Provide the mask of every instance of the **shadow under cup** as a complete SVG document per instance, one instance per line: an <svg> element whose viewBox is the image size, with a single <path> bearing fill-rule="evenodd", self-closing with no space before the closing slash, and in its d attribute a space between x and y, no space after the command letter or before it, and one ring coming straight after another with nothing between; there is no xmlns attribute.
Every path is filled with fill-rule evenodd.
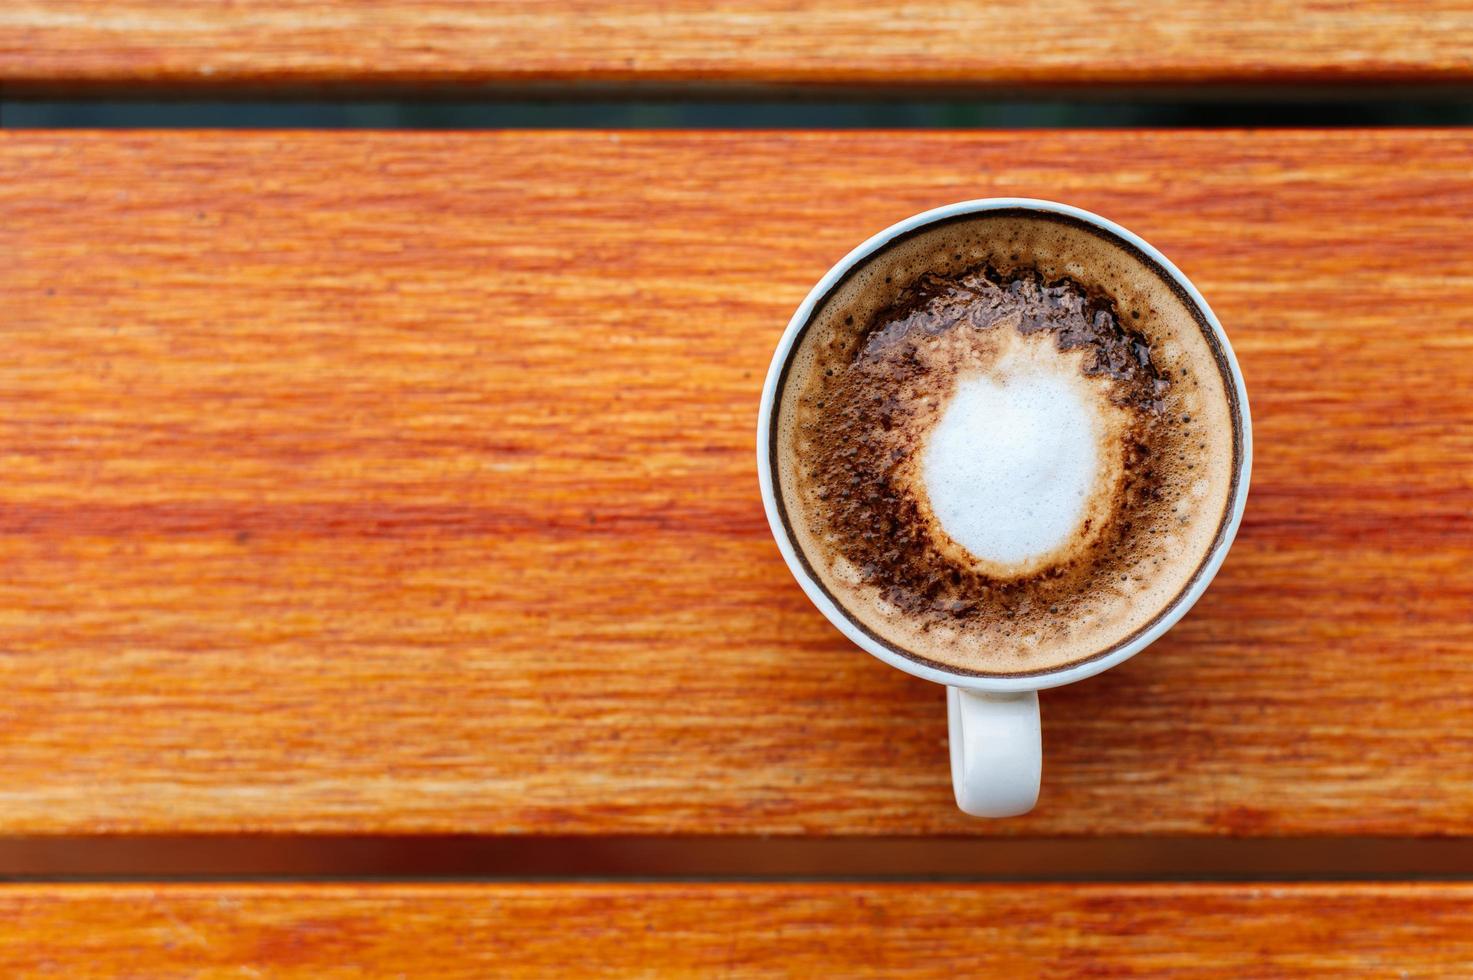
<svg viewBox="0 0 1473 980"><path fill-rule="evenodd" d="M1203 297L1179 270L1146 241L1104 218L1066 205L1027 199L987 199L938 208L903 221L862 244L831 269L802 302L781 339L766 379L759 420L758 459L762 493L771 528L787 563L812 602L852 641L884 662L923 678L967 690L1000 693L1040 690L1080 680L1118 664L1154 641L1179 619L1203 593L1225 557L1243 514L1251 466L1251 425L1241 373L1225 333ZM1180 587L1163 601L1151 617L1108 643L1064 664L1009 672L967 669L929 659L880 634L856 617L826 584L803 548L780 483L781 419L784 398L796 396L788 388L796 356L819 314L844 290L854 291L858 277L942 232L953 236L969 225L980 227L1008 219L1054 224L1099 240L1154 276L1158 287L1164 286L1190 314L1219 373L1231 425L1227 491L1221 508L1196 562ZM951 274L953 269L921 269Z"/></svg>

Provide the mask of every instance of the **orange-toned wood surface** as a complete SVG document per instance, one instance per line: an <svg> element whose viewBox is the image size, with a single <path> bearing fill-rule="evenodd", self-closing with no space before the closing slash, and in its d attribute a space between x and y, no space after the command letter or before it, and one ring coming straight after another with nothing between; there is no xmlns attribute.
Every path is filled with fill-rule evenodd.
<svg viewBox="0 0 1473 980"><path fill-rule="evenodd" d="M1473 77L1473 4L1466 0L1333 0L1308 4L1292 0L1181 0L1168 4L1121 0L963 0L939 6L918 6L890 0L748 0L713 4L694 0L568 0L531 4L509 0L357 0L259 0L245 5L207 0L10 0L0 8L0 80L16 83L111 86L121 81L181 85L594 82L847 85L996 85L1360 82L1466 82Z"/></svg>
<svg viewBox="0 0 1473 980"><path fill-rule="evenodd" d="M546 975L811 976L1276 976L1465 976L1473 960L1473 890L1462 884L1267 886L1218 885L871 885L843 884L308 885L0 886L0 966L10 976L363 976L457 977Z"/></svg>
<svg viewBox="0 0 1473 980"><path fill-rule="evenodd" d="M1028 134L3 134L0 156L0 299L6 348L0 367L0 773L0 833L275 831L500 833L1417 835L1473 832L1473 245L1473 133L1338 131ZM1254 486L1238 544L1209 594L1169 638L1114 672L1046 695L1044 794L1034 815L1001 823L966 819L950 801L941 691L852 649L807 603L779 559L762 517L752 459L757 392L775 341L806 289L853 244L892 221L943 201L998 194L1059 198L1110 215L1164 248L1204 290L1230 331L1245 372L1257 429Z"/></svg>

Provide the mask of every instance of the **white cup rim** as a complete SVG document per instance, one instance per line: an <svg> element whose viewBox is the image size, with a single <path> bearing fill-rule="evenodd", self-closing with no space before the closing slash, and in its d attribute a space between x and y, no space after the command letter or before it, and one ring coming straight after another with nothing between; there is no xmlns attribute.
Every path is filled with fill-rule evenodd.
<svg viewBox="0 0 1473 980"><path fill-rule="evenodd" d="M1242 374L1227 336L1214 312L1192 282L1163 254L1135 233L1097 214L1057 202L1026 198L988 198L959 202L925 211L895 224L868 239L835 264L812 289L792 317L776 349L764 386L758 420L757 449L759 477L767 520L785 561L805 593L826 618L860 648L894 667L920 678L960 688L997 693L1050 689L1088 678L1120 664L1147 647L1179 621L1204 593L1224 561L1241 522L1250 482L1252 449L1251 418ZM1238 463L1232 500L1213 546L1189 584L1164 611L1129 641L1087 659L1045 672L1006 675L969 673L918 660L870 633L843 611L807 567L783 520L771 459L771 418L776 402L778 385L791 351L819 303L853 269L899 237L935 223L996 210L1027 210L1065 216L1104 232L1141 253L1172 278L1214 334L1224 363L1229 367L1236 404Z"/></svg>

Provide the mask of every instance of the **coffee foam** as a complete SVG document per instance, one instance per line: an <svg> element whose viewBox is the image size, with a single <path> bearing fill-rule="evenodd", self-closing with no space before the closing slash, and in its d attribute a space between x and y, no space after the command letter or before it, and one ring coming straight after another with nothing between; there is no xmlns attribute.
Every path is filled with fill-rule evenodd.
<svg viewBox="0 0 1473 980"><path fill-rule="evenodd" d="M921 455L921 491L939 529L962 553L955 556L993 577L1007 580L1071 560L1091 542L1110 516L1123 472L1117 448L1131 419L1111 400L1108 380L1085 376L1083 350L1059 352L1050 334L1021 335L1000 331L990 363L958 376L956 388L927 437Z"/></svg>
<svg viewBox="0 0 1473 980"><path fill-rule="evenodd" d="M1219 532L1233 489L1235 435L1227 370L1187 297L1146 259L1090 225L1058 216L1016 211L984 213L923 230L887 247L839 284L819 305L790 357L774 416L773 457L782 509L792 537L818 582L861 628L910 658L968 674L1014 675L1052 670L1102 654L1146 628L1192 580ZM908 548L924 537L944 559L932 571L953 583L933 607L921 606L851 559L853 526L832 524L833 501L803 467L837 448L844 434L818 426L835 379L863 352L871 323L927 272L950 278L985 265L1006 275L1035 273L1043 283L1067 278L1111 302L1122 323L1148 343L1151 359L1170 385L1161 394L1148 457L1142 457L1136 416L1112 400L1108 379L1083 373L1075 352L1003 325L964 351L945 349L955 330L916 347L932 367L954 357L955 383L946 391L894 384L886 397L910 405L898 432L884 434L896 457L891 483L914 490L911 511L875 511L885 519L866 535ZM1004 384L1024 384L1029 414L1068 459L1048 475L1046 460L969 468L966 445L988 444L1000 456L1011 432L985 409ZM1033 515L1006 502L1029 498L1040 504Z"/></svg>

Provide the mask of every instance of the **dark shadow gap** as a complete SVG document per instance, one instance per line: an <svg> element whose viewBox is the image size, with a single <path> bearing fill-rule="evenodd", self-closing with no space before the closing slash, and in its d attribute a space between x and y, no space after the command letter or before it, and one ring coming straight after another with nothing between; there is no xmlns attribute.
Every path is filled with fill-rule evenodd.
<svg viewBox="0 0 1473 980"><path fill-rule="evenodd" d="M972 838L596 837L354 836L129 836L0 838L0 880L794 880L1083 881L1224 881L1473 880L1473 838L1195 838L1169 837L976 839Z"/></svg>
<svg viewBox="0 0 1473 980"><path fill-rule="evenodd" d="M462 101L450 99L341 101L326 99L203 99L0 100L0 129L176 129L481 130L509 129L907 129L1209 128L1473 126L1473 97L1456 100L1313 100L1207 101L1188 99L1162 101L788 98L784 99L521 98Z"/></svg>

